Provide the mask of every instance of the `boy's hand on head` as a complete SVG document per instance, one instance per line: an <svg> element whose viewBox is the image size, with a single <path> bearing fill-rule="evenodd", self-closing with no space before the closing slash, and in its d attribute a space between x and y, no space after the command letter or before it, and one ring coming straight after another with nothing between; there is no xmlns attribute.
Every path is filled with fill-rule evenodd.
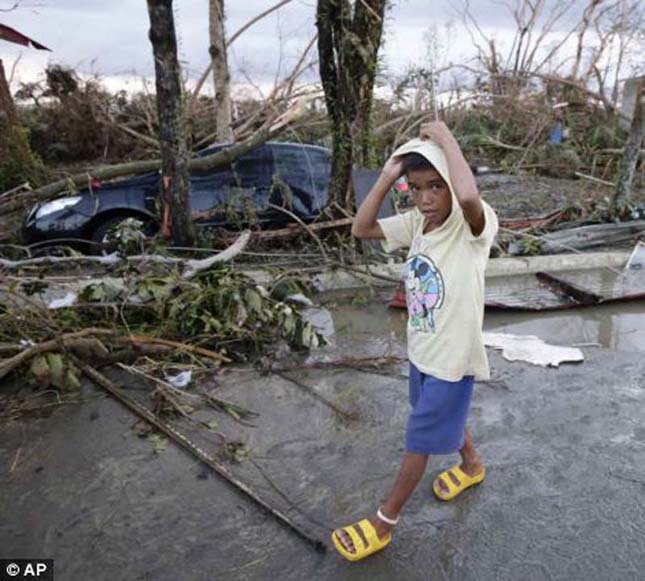
<svg viewBox="0 0 645 581"><path fill-rule="evenodd" d="M430 140L443 148L447 145L455 141L455 138L447 126L443 121L432 121L421 125L419 136L421 140Z"/></svg>
<svg viewBox="0 0 645 581"><path fill-rule="evenodd" d="M383 167L381 173L385 177L393 182L399 179L403 174L403 164L401 156L391 156L386 162Z"/></svg>

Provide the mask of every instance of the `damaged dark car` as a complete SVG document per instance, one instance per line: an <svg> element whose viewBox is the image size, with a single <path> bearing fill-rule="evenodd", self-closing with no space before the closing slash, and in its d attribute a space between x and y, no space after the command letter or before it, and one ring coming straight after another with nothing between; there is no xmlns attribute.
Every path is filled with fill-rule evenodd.
<svg viewBox="0 0 645 581"><path fill-rule="evenodd" d="M294 220L290 213L305 222L312 222L327 205L331 163L331 153L323 147L294 143L268 142L237 159L233 164L205 171L195 171L191 173L190 207L198 227L209 229L236 229L249 226L270 229L283 227ZM81 190L78 194L38 204L31 209L24 222L22 232L24 243L33 246L70 245L86 249L107 244L110 240L110 233L123 222L134 219L141 221L147 233L157 231L159 224L160 194L160 173L153 172L116 182L101 184L95 181L91 190ZM216 145L199 152L198 157L214 154L227 145Z"/></svg>

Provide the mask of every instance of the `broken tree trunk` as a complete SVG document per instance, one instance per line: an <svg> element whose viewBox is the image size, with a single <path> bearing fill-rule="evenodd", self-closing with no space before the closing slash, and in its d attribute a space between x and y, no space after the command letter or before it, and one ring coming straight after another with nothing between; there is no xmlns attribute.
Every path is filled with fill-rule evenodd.
<svg viewBox="0 0 645 581"><path fill-rule="evenodd" d="M631 188L640 153L640 149L643 142L645 121L643 101L645 92L645 87L642 82L637 98L628 136L621 161L615 194L612 199L612 214L616 215L619 211L621 206L624 206L631 198Z"/></svg>
<svg viewBox="0 0 645 581"><path fill-rule="evenodd" d="M209 50L213 72L216 127L216 141L222 143L227 143L233 141L230 83L230 77L227 59L227 46L225 32L225 13L224 0L209 0L209 27L210 45Z"/></svg>
<svg viewBox="0 0 645 581"><path fill-rule="evenodd" d="M196 239L196 228L191 218L189 196L190 190L189 157L186 136L185 119L178 59L172 0L147 0L151 26L149 36L152 44L155 62L156 96L159 120L159 137L161 154L162 184L164 196L164 218L162 228L169 225L173 242L181 246L193 246Z"/></svg>

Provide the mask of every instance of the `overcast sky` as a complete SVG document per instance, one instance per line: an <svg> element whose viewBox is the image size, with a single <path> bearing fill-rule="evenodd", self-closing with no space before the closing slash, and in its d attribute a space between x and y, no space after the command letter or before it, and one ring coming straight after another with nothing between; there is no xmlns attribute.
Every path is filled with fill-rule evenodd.
<svg viewBox="0 0 645 581"><path fill-rule="evenodd" d="M52 49L51 53L22 48L0 41L0 55L8 72L20 54L12 89L16 89L18 80L34 80L49 61L71 66L83 73L99 73L111 87L123 86L128 78L153 77L152 51L147 35L149 23L145 0L23 0L19 8L10 12L0 12L0 22L13 27ZM462 61L474 54L473 42L463 28L454 0L395 0L387 16L382 57L387 72L402 73L409 64L423 62L427 50L423 39L428 30L434 28L438 33L441 59L446 63ZM287 72L298 58L302 49L315 34L315 0L292 0L292 2L248 30L231 47L229 62L234 82L245 83L247 77L262 87L270 85L277 74ZM174 0L180 58L188 78L196 79L208 63L208 0ZM497 0L471 0L470 4L481 28L501 44L511 42L514 25L508 9ZM230 35L251 18L274 4L277 0L227 0L227 34ZM574 7L562 28L576 21L586 0L574 0ZM12 6L15 0L0 0L0 9ZM556 0L560 5L568 0Z"/></svg>

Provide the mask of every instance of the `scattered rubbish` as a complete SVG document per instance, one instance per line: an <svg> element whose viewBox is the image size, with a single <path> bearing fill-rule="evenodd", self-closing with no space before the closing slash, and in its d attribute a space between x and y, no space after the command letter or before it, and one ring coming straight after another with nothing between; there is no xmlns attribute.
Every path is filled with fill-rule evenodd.
<svg viewBox="0 0 645 581"><path fill-rule="evenodd" d="M301 313L303 320L308 323L323 337L328 340L335 334L335 328L332 315L327 309L319 307L311 307L303 310Z"/></svg>
<svg viewBox="0 0 645 581"><path fill-rule="evenodd" d="M72 291L67 293L64 297L52 300L48 305L48 309L58 309L68 307L74 305L78 297L78 293Z"/></svg>
<svg viewBox="0 0 645 581"><path fill-rule="evenodd" d="M286 301L290 301L310 307L314 307L314 303L307 297L301 293L296 293L286 297Z"/></svg>
<svg viewBox="0 0 645 581"><path fill-rule="evenodd" d="M543 243L543 250L548 253L562 252L564 248L568 250L574 249L579 250L603 246L609 246L631 241L645 232L645 220L636 220L624 222L590 225L552 232L540 237Z"/></svg>
<svg viewBox="0 0 645 581"><path fill-rule="evenodd" d="M188 370L179 373L175 375L171 375L166 373L164 375L166 381L173 387L179 389L183 389L187 387L190 383L192 379L192 371Z"/></svg>
<svg viewBox="0 0 645 581"><path fill-rule="evenodd" d="M168 438L164 436L159 434L154 433L148 436L148 440L153 444L153 453L158 455L163 452L166 448L168 444Z"/></svg>
<svg viewBox="0 0 645 581"><path fill-rule="evenodd" d="M223 452L229 459L235 463L241 463L250 458L251 457L250 450L244 442L240 442L232 441L233 442L228 442L223 445Z"/></svg>
<svg viewBox="0 0 645 581"><path fill-rule="evenodd" d="M502 356L509 361L524 361L536 365L546 367L556 367L565 362L584 362L584 355L580 349L548 344L536 336L528 335L516 335L501 333L495 333L485 332L484 339L485 345L502 351Z"/></svg>

